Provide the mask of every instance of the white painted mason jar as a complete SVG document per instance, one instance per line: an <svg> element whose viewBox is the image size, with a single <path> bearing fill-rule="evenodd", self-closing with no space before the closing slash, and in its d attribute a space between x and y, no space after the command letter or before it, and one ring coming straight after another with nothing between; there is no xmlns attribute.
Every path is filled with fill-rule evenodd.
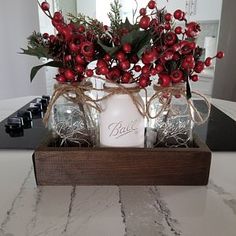
<svg viewBox="0 0 236 236"><path fill-rule="evenodd" d="M130 95L122 93L119 93L112 95L102 101L102 111L100 114L100 146L107 147L144 147L144 118L139 112ZM134 97L144 108L144 104L139 92L133 92ZM105 83L106 88L119 88L116 84L109 83ZM133 88L137 87L137 84L134 83L130 84L122 84L126 88Z"/></svg>

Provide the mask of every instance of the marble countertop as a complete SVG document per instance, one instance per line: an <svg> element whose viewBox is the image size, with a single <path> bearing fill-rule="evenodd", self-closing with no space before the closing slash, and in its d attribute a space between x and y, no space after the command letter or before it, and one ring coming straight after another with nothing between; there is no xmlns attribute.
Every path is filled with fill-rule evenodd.
<svg viewBox="0 0 236 236"><path fill-rule="evenodd" d="M0 236L124 236L174 236L178 235L185 236L236 236L236 153L216 152L212 154L212 161L209 185L200 187L192 186L187 187L175 186L114 186L36 187L31 158L33 151L0 150ZM33 98L31 97L11 99L5 101L0 101L0 119L3 119ZM236 103L213 99L212 103L231 117L236 120Z"/></svg>

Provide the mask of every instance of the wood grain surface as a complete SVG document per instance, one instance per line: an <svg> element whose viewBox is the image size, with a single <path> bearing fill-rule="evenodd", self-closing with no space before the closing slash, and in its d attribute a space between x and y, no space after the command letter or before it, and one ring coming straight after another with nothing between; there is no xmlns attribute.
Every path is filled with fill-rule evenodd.
<svg viewBox="0 0 236 236"><path fill-rule="evenodd" d="M196 137L194 137L194 147L190 148L156 148L152 149L146 148L90 148L68 147L48 147L47 141L36 150L33 155L33 159L36 181L38 185L206 185L208 182L211 159L211 153L208 147Z"/></svg>

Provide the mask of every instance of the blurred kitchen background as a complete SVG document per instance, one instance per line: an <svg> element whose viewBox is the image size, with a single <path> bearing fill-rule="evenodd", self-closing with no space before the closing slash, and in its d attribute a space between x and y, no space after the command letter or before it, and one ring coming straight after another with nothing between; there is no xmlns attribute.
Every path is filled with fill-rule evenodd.
<svg viewBox="0 0 236 236"><path fill-rule="evenodd" d="M0 39L0 49L1 53L0 60L0 69L1 73L0 78L1 83L0 90L0 99L23 96L34 95L50 94L53 88L54 79L55 69L47 68L40 72L32 83L30 83L29 76L32 67L41 63L35 58L17 54L22 47L26 47L26 39L34 30L42 32L54 33L50 21L37 6L36 1L28 0L22 0L14 1L10 0L8 1L3 1L0 11L0 28L2 32ZM189 20L199 22L202 30L197 42L202 47L206 50L203 57L214 56L217 50L224 50L226 55L224 59L218 63L217 60L213 65L202 73L198 82L192 84L192 89L200 92L210 97L234 101L236 101L236 65L235 61L236 47L234 36L236 39L236 25L232 17L236 8L236 1L218 0L168 0L157 0L158 7L162 7L166 6L168 12L172 12L179 8L185 11ZM78 11L92 17L97 18L107 24L110 24L106 13L109 11L112 0L48 0L54 11L58 10L62 10L64 15L70 12L76 15ZM136 5L135 0L120 0L123 7L121 13L124 20L127 17L132 20L132 10ZM144 6L149 0L136 0L139 6Z"/></svg>

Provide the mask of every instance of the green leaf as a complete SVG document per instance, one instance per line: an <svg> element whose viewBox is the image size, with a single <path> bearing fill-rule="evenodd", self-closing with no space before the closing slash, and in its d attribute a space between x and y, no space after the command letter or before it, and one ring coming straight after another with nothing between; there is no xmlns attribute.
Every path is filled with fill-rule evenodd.
<svg viewBox="0 0 236 236"><path fill-rule="evenodd" d="M189 80L187 77L186 84L186 95L188 100L192 98L191 89L189 81Z"/></svg>
<svg viewBox="0 0 236 236"><path fill-rule="evenodd" d="M126 19L124 23L122 23L122 28L124 28L130 31L136 29L140 28L139 27L138 25L132 25L127 17L126 18Z"/></svg>
<svg viewBox="0 0 236 236"><path fill-rule="evenodd" d="M24 54L32 56L36 56L38 59L43 58L51 59L50 58L52 57L49 55L49 51L48 48L44 48L46 47L39 45L41 46L38 46L34 48L33 48L29 46L27 48L29 49L25 49L21 48L23 52L20 52L20 54Z"/></svg>
<svg viewBox="0 0 236 236"><path fill-rule="evenodd" d="M100 41L98 41L98 43L105 51L107 53L112 56L115 55L116 52L120 50L121 47L116 46L118 47L110 47L105 45Z"/></svg>
<svg viewBox="0 0 236 236"><path fill-rule="evenodd" d="M143 53L150 45L151 36L148 31L143 31L146 33L144 33L142 38L140 38L138 42L135 43L135 51L136 51L139 58L140 58Z"/></svg>
<svg viewBox="0 0 236 236"><path fill-rule="evenodd" d="M134 30L130 32L122 37L121 41L122 45L126 43L131 43L129 44L134 45L135 42L139 41L144 37L145 37L147 32L146 31Z"/></svg>
<svg viewBox="0 0 236 236"><path fill-rule="evenodd" d="M50 61L50 62L37 66L33 67L30 74L30 78L31 82L32 82L35 76L40 69L45 66L56 67L61 67L63 66L62 62L56 61Z"/></svg>

